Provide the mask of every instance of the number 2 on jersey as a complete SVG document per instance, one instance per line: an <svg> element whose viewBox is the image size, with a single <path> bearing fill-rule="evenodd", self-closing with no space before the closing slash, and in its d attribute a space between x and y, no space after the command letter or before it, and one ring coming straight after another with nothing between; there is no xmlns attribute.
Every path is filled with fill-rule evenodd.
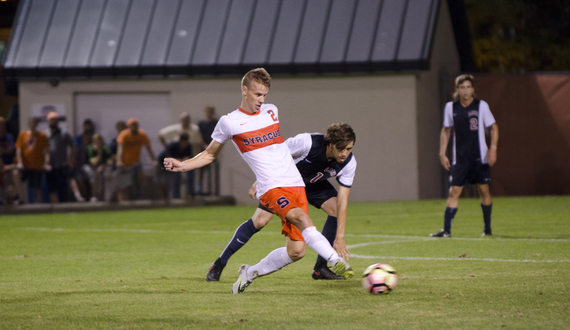
<svg viewBox="0 0 570 330"><path fill-rule="evenodd" d="M478 122L477 118L471 118L470 121L470 129L473 130L477 130L478 128Z"/></svg>
<svg viewBox="0 0 570 330"><path fill-rule="evenodd" d="M278 120L273 111L271 110L266 111L271 115L271 119L272 118L274 122Z"/></svg>

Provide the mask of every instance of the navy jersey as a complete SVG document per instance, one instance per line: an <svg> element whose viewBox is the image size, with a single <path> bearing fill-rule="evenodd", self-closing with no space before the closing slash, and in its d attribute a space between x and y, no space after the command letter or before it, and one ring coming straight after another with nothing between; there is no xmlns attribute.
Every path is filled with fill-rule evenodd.
<svg viewBox="0 0 570 330"><path fill-rule="evenodd" d="M475 98L467 107L463 107L459 101L451 102L447 102L444 112L444 127L454 127L454 147L453 164L460 163L466 163L476 161L483 163L488 163L487 155L488 149L485 139L485 129L496 122L486 102Z"/></svg>
<svg viewBox="0 0 570 330"><path fill-rule="evenodd" d="M324 135L316 133L312 134L307 133L303 133L288 139L287 138L286 143L289 148L297 167L303 178L304 182L307 187L319 181L327 180L335 176L340 185L350 188L353 181L357 164L354 155L351 153L343 163L339 163L335 160L327 160L326 153L327 144L324 139Z"/></svg>

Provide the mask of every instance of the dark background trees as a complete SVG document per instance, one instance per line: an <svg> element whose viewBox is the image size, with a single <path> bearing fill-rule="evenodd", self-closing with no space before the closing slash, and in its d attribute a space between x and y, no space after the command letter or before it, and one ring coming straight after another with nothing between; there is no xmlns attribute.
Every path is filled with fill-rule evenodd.
<svg viewBox="0 0 570 330"><path fill-rule="evenodd" d="M525 72L548 71L570 71L570 0L464 0L472 41L476 70L482 72Z"/></svg>

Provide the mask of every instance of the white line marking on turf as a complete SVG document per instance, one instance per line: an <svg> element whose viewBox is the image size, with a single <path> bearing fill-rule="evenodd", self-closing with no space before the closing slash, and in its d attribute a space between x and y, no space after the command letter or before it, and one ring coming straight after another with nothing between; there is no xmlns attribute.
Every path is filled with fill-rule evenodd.
<svg viewBox="0 0 570 330"><path fill-rule="evenodd" d="M385 256L368 256L353 254L350 255L351 258L374 259L392 259L415 260L423 260L446 261L462 261L466 260L473 261L479 261L502 262L519 262L523 263L527 262L534 263L565 263L570 262L570 260L566 259L562 260L533 260L525 259L521 260L517 259L502 259L480 258L446 258L424 257L407 257Z"/></svg>
<svg viewBox="0 0 570 330"><path fill-rule="evenodd" d="M351 249L354 248L372 245L385 244L400 243L404 243L421 241L423 240L413 240L409 239L411 240L398 240L388 241L372 242L368 242L350 245L347 245L347 248Z"/></svg>
<svg viewBox="0 0 570 330"><path fill-rule="evenodd" d="M459 260L501 262L541 263L565 263L570 262L568 259L558 260L501 259L481 258L446 258L424 257L407 257L385 256L368 256L355 254L351 254L352 258L373 259L392 259L415 260L455 261ZM55 232L74 231L99 232L116 232L139 233L179 233L202 234L223 234L234 233L229 231L188 231L133 229L123 229L119 228L103 229L90 228L84 229L43 228L32 227L26 227L25 230L36 231L51 231ZM431 241L465 240L474 241L491 241L491 239L485 238L450 238L446 239L426 237L414 236L380 235L363 234L361 235L348 234L345 236L361 237L384 238L400 238L400 240L374 242L370 242L348 245L347 248L355 248L365 246L381 244L404 243L430 240ZM557 242L569 242L569 239L551 239L513 238L496 238L495 241L534 241ZM281 234L278 232L264 231L257 234Z"/></svg>
<svg viewBox="0 0 570 330"><path fill-rule="evenodd" d="M494 238L467 238L463 237L445 238L438 238L418 236L390 235L362 234L345 234L345 236L354 237L387 238L394 239L417 240L417 241L424 240L439 241L454 240L477 241L534 241L557 242L570 242L570 239L553 239L531 238L502 238L498 237ZM36 231L52 231L56 232L73 231L98 232L119 232L142 233L178 233L201 234L223 234L234 233L234 231L190 231L168 230L127 229L121 228L98 229L96 228L74 229L52 228L30 227L26 227L25 230ZM267 230L258 232L257 234L281 234L280 232Z"/></svg>
<svg viewBox="0 0 570 330"><path fill-rule="evenodd" d="M493 239L491 238L468 238L464 237L442 238L431 237L415 236L393 235L386 235L364 234L345 234L345 236L358 237L386 238L402 238L406 239L429 240L437 241L454 240L479 241L489 241L493 240L500 241L538 241L561 242L570 242L570 239L553 239L531 238L503 238L497 237Z"/></svg>

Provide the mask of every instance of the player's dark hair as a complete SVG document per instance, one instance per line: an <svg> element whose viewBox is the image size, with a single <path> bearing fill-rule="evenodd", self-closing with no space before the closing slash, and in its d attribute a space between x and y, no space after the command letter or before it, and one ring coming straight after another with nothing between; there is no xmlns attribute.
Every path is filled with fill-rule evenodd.
<svg viewBox="0 0 570 330"><path fill-rule="evenodd" d="M245 74L242 80L242 86L245 86L249 88L251 86L251 82L254 81L261 84L269 89L271 81L271 77L267 71L263 68L257 68L251 70Z"/></svg>
<svg viewBox="0 0 570 330"><path fill-rule="evenodd" d="M327 143L333 145L340 150L345 149L347 145L351 142L355 143L356 137L355 133L351 126L345 123L336 123L330 125L327 129L324 139Z"/></svg>
<svg viewBox="0 0 570 330"><path fill-rule="evenodd" d="M466 81L470 81L472 86L474 87L474 78L472 75L468 74L463 74L456 77L455 82L455 88L458 89L461 84ZM454 101L459 101L460 97L458 91L454 92L453 97ZM473 97L475 97L475 93L473 93Z"/></svg>

